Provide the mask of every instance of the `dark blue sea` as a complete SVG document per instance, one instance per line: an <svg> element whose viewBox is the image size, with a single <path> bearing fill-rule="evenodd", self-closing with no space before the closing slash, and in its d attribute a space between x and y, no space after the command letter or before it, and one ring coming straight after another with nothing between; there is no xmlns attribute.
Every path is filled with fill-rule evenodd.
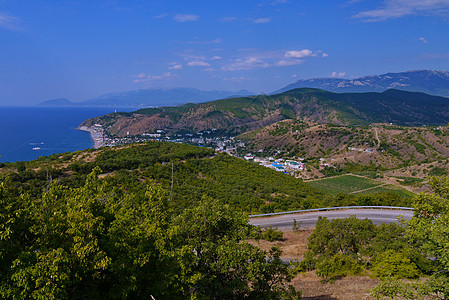
<svg viewBox="0 0 449 300"><path fill-rule="evenodd" d="M0 162L28 161L43 156L70 151L74 151L92 148L94 144L88 132L81 131L76 129L83 121L90 118L113 112L116 110L115 108L59 108L37 107L0 107ZM136 109L128 108L126 109L117 109L119 111L131 111Z"/></svg>

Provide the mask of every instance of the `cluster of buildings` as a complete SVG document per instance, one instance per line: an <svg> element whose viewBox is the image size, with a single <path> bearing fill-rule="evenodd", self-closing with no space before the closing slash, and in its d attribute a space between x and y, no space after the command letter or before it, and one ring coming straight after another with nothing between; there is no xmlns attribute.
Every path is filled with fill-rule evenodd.
<svg viewBox="0 0 449 300"><path fill-rule="evenodd" d="M158 130L154 133L145 133L139 136L134 136L130 135L125 137L117 137L113 138L106 135L101 125L96 124L89 128L81 128L79 129L89 131L95 142L95 147L98 148L104 146L114 146L147 141L151 140L184 143L200 145L212 148L217 152L222 153L227 153L230 155L238 157L238 152L245 148L245 143L234 139L234 137L210 137L211 132L205 132L178 134L171 136L167 136L163 130ZM243 157L246 161L251 161L265 167L273 169L277 171L292 175L305 170L305 164L302 158L299 158L298 161L293 160L277 159L270 157L267 158L257 157L249 153Z"/></svg>
<svg viewBox="0 0 449 300"><path fill-rule="evenodd" d="M123 145L131 143L143 142L152 140L157 141L165 141L198 145L212 148L219 152L225 152L231 155L237 155L238 148L244 148L246 144L240 141L235 141L233 137L227 137L216 133L218 133L216 129L202 131L194 133L180 133L169 135L163 130L158 130L153 133L144 133L141 135L130 135L129 131L125 137L111 137L106 134L104 129L99 123L89 127L83 126L78 129L82 130L89 131L95 143L95 149L104 146L114 146Z"/></svg>
<svg viewBox="0 0 449 300"><path fill-rule="evenodd" d="M248 161L252 161L259 164L259 165L273 169L277 171L282 172L293 175L297 171L305 171L305 163L301 161L304 159L299 159L299 161L279 159L275 159L272 157L264 158L256 157L249 153L244 156L244 159Z"/></svg>

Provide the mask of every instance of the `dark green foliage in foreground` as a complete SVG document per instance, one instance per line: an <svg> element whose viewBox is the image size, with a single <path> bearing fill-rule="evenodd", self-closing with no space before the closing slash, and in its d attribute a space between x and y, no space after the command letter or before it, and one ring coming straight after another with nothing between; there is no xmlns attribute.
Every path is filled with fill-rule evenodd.
<svg viewBox="0 0 449 300"><path fill-rule="evenodd" d="M372 295L377 298L394 297L401 297L407 299L415 299L429 297L441 299L445 299L449 298L449 248L448 244L449 238L449 177L434 177L430 182L434 192L433 194L420 194L416 199L414 215L405 228L406 235L410 243L416 245L419 250L427 256L433 258L436 269L432 274L428 280L422 282L406 283L399 281L384 281L372 291Z"/></svg>
<svg viewBox="0 0 449 300"><path fill-rule="evenodd" d="M266 253L244 241L253 231L244 215L210 198L198 199L196 207L177 214L168 205L169 193L156 183L148 180L140 190L128 191L124 186L118 186L113 178L97 179L101 169L96 168L87 176L83 187L71 188L52 182L40 197L31 197L26 193L17 193L11 181L3 181L0 185L0 299L150 299L152 295L157 299L232 299L255 298L269 299L294 298L300 296L286 284L291 278L288 268L279 258L280 252L275 248Z"/></svg>
<svg viewBox="0 0 449 300"><path fill-rule="evenodd" d="M261 239L266 240L270 242L278 241L282 241L283 239L283 232L278 230L277 227L273 228L270 226L266 228L265 228L261 234Z"/></svg>
<svg viewBox="0 0 449 300"><path fill-rule="evenodd" d="M397 252L393 250L389 250L379 254L373 262L372 273L377 277L385 278L386 277L414 278L418 277L419 273L417 266L408 258L402 253Z"/></svg>
<svg viewBox="0 0 449 300"><path fill-rule="evenodd" d="M317 262L316 267L316 274L324 279L323 281L332 281L337 278L346 276L351 275L356 275L360 273L362 269L361 264L353 257L342 254L337 254L333 256L327 256Z"/></svg>
<svg viewBox="0 0 449 300"><path fill-rule="evenodd" d="M298 271L303 271L316 269L318 275L322 277L324 281L332 281L340 277L357 274L366 269L371 270L376 277L416 278L420 274L426 274L435 270L431 261L409 243L404 227L394 223L387 225L376 226L368 219L362 220L352 217L344 219L335 219L330 221L326 218L320 218L313 233L309 238L307 256L297 267Z"/></svg>

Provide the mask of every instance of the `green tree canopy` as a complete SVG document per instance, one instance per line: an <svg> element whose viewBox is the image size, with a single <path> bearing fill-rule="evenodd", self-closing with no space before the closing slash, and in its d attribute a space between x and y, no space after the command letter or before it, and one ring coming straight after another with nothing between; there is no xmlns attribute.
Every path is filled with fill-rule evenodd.
<svg viewBox="0 0 449 300"><path fill-rule="evenodd" d="M252 230L245 215L211 198L199 199L196 206L177 215L169 204L169 195L160 184L150 180L138 189L130 189L118 184L115 177L98 178L102 170L97 167L87 176L83 186L72 188L52 182L40 197L32 197L26 193L19 192L10 179L0 182L0 299L149 299L153 296L157 299L239 299L256 297L266 299L296 298L300 295L287 285L291 277L288 266L281 262L279 249L273 249L267 253L245 242Z"/></svg>

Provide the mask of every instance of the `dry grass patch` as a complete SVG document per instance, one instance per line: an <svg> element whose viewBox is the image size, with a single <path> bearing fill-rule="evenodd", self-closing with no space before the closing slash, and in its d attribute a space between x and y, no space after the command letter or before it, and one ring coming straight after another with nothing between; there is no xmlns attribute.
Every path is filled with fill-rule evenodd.
<svg viewBox="0 0 449 300"><path fill-rule="evenodd" d="M368 296L367 290L373 288L379 283L379 279L374 279L368 276L354 276L342 278L337 280L333 283L321 283L321 278L316 275L314 271L310 272L300 273L292 280L291 284L298 290L302 290L303 294L303 299L315 300L322 299L339 299L344 300L375 299ZM293 231L284 231L284 241L269 242L264 240L256 241L250 239L250 243L266 251L270 250L271 247L278 246L282 251L282 258L294 260L295 259L303 259L306 249L308 238L315 229L305 229L297 232Z"/></svg>
<svg viewBox="0 0 449 300"><path fill-rule="evenodd" d="M302 290L303 299L313 300L324 299L358 300L363 299L375 299L368 296L368 289L372 289L379 283L379 279L374 279L368 276L354 276L342 278L337 280L333 283L327 283L323 284L320 282L321 278L316 275L315 272L309 272L306 274L298 274L292 281L292 285L298 290Z"/></svg>
<svg viewBox="0 0 449 300"><path fill-rule="evenodd" d="M268 251L274 246L278 246L282 251L282 258L293 259L303 259L306 249L308 238L313 231L313 229L305 229L297 232L291 231L284 231L284 237L283 241L279 241L271 242L264 240L254 241L256 240L250 240L249 243L258 247L263 250Z"/></svg>

